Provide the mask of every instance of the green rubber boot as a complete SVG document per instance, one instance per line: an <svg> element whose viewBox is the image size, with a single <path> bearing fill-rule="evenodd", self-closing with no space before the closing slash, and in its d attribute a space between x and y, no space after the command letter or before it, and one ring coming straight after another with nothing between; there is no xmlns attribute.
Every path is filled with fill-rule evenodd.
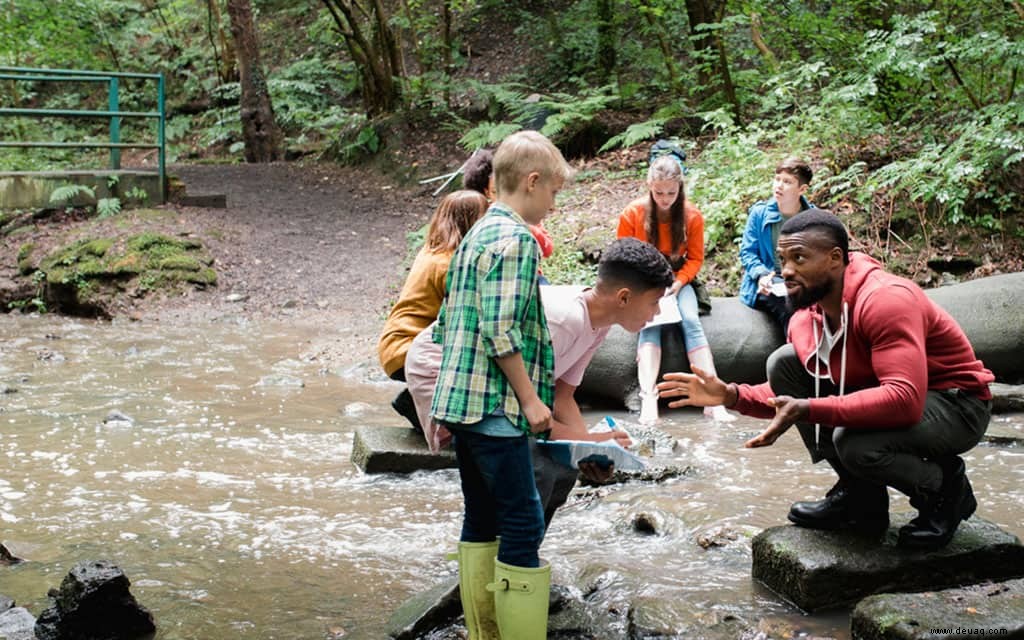
<svg viewBox="0 0 1024 640"><path fill-rule="evenodd" d="M495 617L494 598L487 588L494 578L495 563L499 544L497 540L492 542L459 542L458 551L460 597L464 612L466 625L470 640L499 640L499 633Z"/></svg>
<svg viewBox="0 0 1024 640"><path fill-rule="evenodd" d="M547 634L548 610L551 568L549 564L542 560L542 566L538 568L526 568L509 565L495 559L494 582L488 585L487 589L494 592L494 603L498 626L502 640L546 640Z"/></svg>

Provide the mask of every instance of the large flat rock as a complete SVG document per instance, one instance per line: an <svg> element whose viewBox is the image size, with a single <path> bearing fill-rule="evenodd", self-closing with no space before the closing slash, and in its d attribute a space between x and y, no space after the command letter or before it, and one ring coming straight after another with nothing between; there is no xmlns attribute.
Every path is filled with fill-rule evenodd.
<svg viewBox="0 0 1024 640"><path fill-rule="evenodd" d="M1024 577L1024 548L1019 539L990 522L976 517L962 523L951 543L944 548L933 552L907 552L895 546L898 528L910 520L913 514L894 514L893 523L882 543L846 532L819 531L792 526L767 529L756 536L752 543L752 573L754 578L805 611L811 611L848 605L867 596L882 593L934 590L995 580Z"/></svg>
<svg viewBox="0 0 1024 640"><path fill-rule="evenodd" d="M1024 580L1019 579L932 592L873 595L859 602L851 617L851 632L853 640L934 640L960 638L967 636L1007 638L1024 638Z"/></svg>
<svg viewBox="0 0 1024 640"><path fill-rule="evenodd" d="M965 331L979 357L1002 383L1024 383L1024 289L1024 272L987 277L950 286L927 290L927 294L954 317ZM712 299L712 313L701 320L713 354L719 377L732 382L760 383L766 380L765 364L769 355L784 342L784 335L767 314L745 307L736 296ZM596 353L580 386L579 393L588 399L634 408L636 391L636 335L616 326ZM680 331L677 327L666 327L663 331L662 371L689 371Z"/></svg>
<svg viewBox="0 0 1024 640"><path fill-rule="evenodd" d="M456 467L454 453L446 451L435 454L431 453L422 434L407 427L379 427L365 425L357 428L354 437L351 461L365 473L408 473L419 470L429 470Z"/></svg>

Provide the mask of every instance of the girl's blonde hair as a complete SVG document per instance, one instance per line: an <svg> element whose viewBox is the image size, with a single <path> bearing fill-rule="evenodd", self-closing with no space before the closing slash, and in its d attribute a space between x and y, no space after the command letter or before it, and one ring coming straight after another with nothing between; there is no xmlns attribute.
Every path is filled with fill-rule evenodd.
<svg viewBox="0 0 1024 640"><path fill-rule="evenodd" d="M495 152L492 164L496 190L498 194L512 194L518 189L522 180L531 173L536 172L546 179L568 180L573 172L560 151L548 138L535 131L526 130L514 133L504 139Z"/></svg>
<svg viewBox="0 0 1024 640"><path fill-rule="evenodd" d="M446 195L433 214L430 221L425 244L428 251L434 253L453 251L457 248L463 237L486 210L488 205L487 199L481 193L471 190L460 190Z"/></svg>
<svg viewBox="0 0 1024 640"><path fill-rule="evenodd" d="M685 249L686 239L685 210L685 187L682 166L674 156L666 155L657 158L649 166L647 177L648 187L654 182L663 181L678 181L680 189L677 197L670 207L670 227L672 254L682 253ZM659 238L657 214L657 206L653 196L649 194L649 199L645 224L645 231L650 242L655 246L659 246Z"/></svg>

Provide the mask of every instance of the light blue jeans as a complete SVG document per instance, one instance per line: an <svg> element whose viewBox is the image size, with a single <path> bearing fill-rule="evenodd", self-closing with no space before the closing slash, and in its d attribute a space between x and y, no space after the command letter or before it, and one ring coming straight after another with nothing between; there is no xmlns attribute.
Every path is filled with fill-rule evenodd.
<svg viewBox="0 0 1024 640"><path fill-rule="evenodd" d="M699 348L708 346L708 342L699 319L698 304L693 288L688 284L682 287L676 294L676 299L682 320L681 325L685 349L689 353ZM661 347L661 325L641 330L638 340L639 344L649 343Z"/></svg>

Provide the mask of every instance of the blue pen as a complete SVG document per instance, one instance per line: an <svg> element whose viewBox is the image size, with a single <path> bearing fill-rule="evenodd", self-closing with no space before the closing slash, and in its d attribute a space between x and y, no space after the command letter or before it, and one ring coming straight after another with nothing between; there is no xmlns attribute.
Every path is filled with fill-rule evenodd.
<svg viewBox="0 0 1024 640"><path fill-rule="evenodd" d="M610 416L605 416L604 419L606 423L611 430L616 430L616 423L612 417Z"/></svg>

